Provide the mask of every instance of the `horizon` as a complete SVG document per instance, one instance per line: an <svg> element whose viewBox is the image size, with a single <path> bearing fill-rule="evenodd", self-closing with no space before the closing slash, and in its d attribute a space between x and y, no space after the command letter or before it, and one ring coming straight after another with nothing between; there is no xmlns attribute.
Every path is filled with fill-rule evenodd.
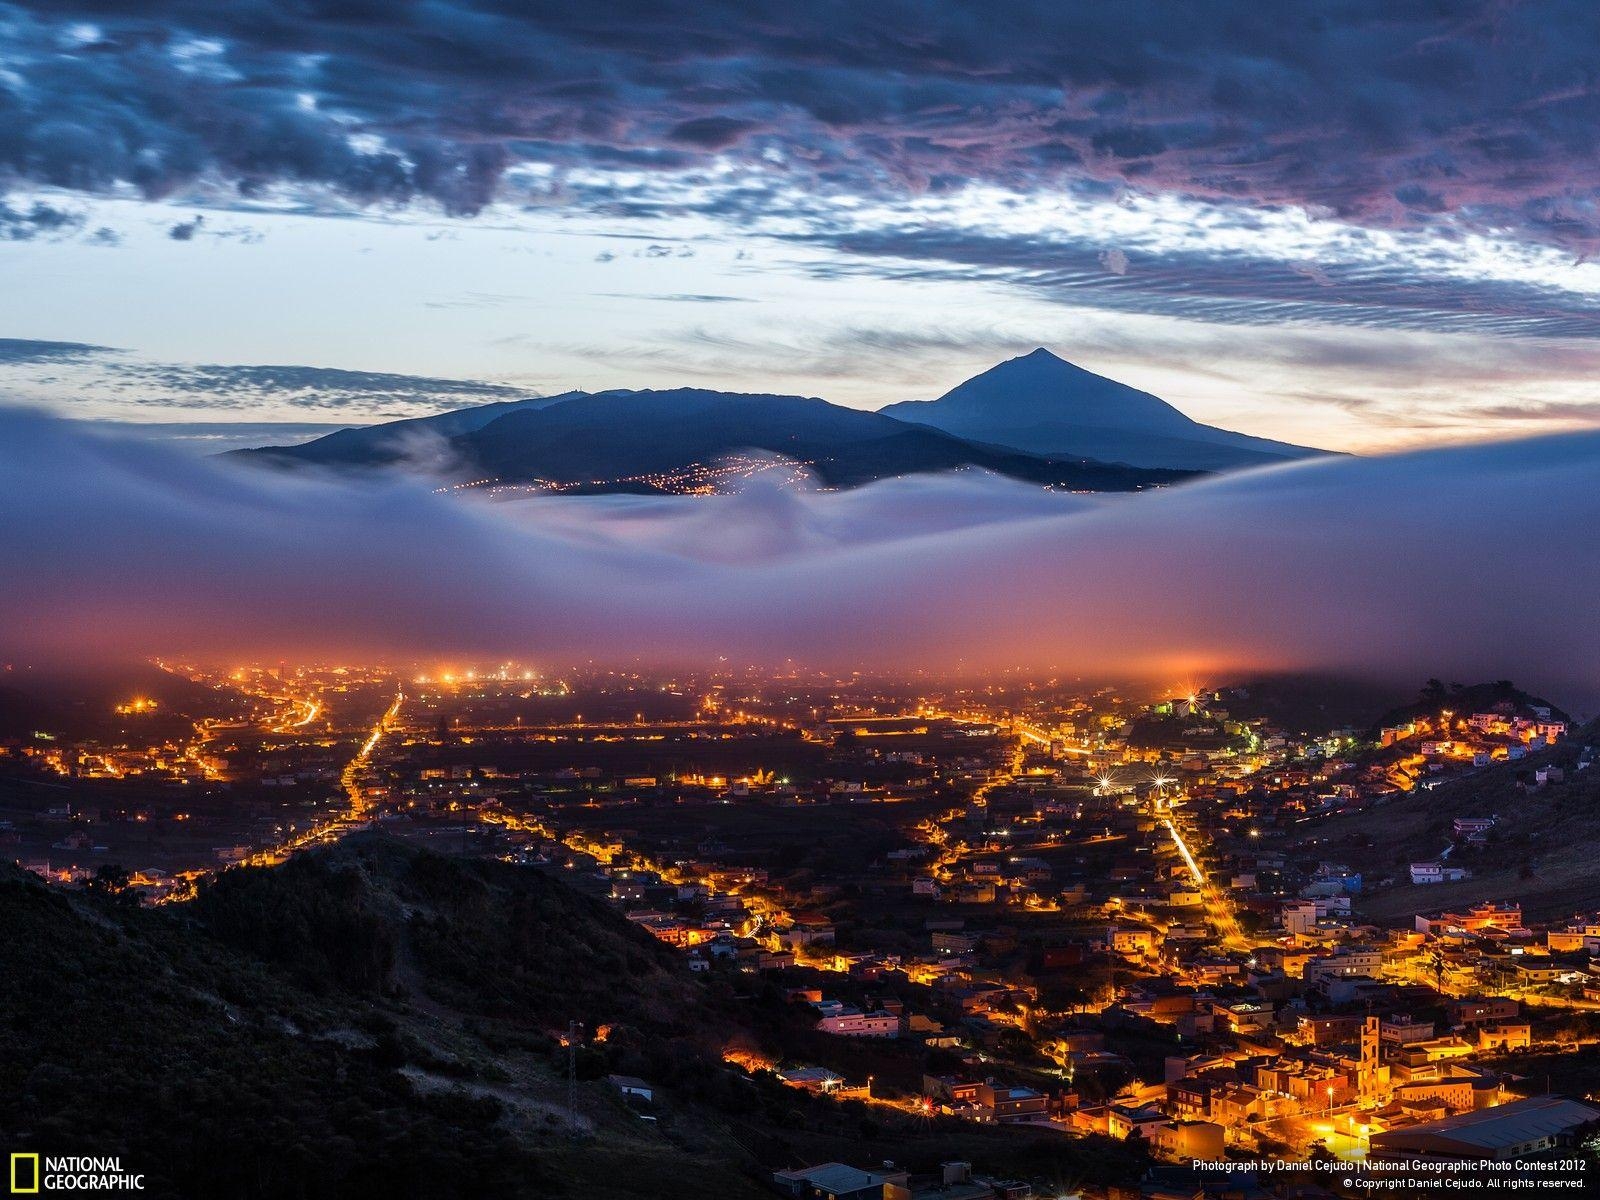
<svg viewBox="0 0 1600 1200"><path fill-rule="evenodd" d="M640 387L576 388L553 392L531 392L492 399L460 399L458 403L443 403L426 411L395 414L374 414L370 420L356 419L346 422L313 422L301 420L170 421L167 414L145 418L81 416L46 405L37 406L47 413L117 431L154 437L203 452L299 445L333 433L476 409L509 400L554 398L571 392L574 398L622 393L641 395L700 392L754 400L771 398L820 400L842 408L854 408L821 394L802 393L744 392L708 384L660 384ZM1448 439L1437 443L1401 444L1360 451L1305 445L1305 449L1368 456L1557 437L1564 433L1581 433L1590 427L1581 424L1573 427L1498 430L1481 435ZM1043 355L1072 368L1089 369L1048 347L1039 346L983 367L935 395L903 397L857 411L884 413L894 405L932 401L1000 367ZM430 384L460 383L470 388L483 385L481 380L429 380ZM1162 397L1155 397L1189 419L1199 419ZM246 368L264 371L291 369L258 364ZM1125 381L1091 372L1101 379L1122 385ZM1260 436L1253 430L1238 428L1225 431ZM899 419L914 420L903 413Z"/></svg>
<svg viewBox="0 0 1600 1200"><path fill-rule="evenodd" d="M427 413L381 417L377 420L314 424L299 421L171 422L155 416L146 421L112 418L79 418L109 427L147 433L158 430L178 442L216 440L231 442L230 448L254 448L256 432L264 436L274 431L306 431L305 440L313 440L328 433L453 412L461 412L502 402L498 400L467 401ZM825 395L738 391L709 385L661 385L636 388L569 389L575 399L594 395L623 393L641 395L699 392L756 400L769 398L819 400L842 407L855 407L838 403ZM1040 346L996 362L960 380L936 395L907 397L857 411L884 413L896 404L932 400L997 369L1043 355L1068 367L1085 368L1048 347ZM568 394L564 392L532 393L515 399L541 399ZM1520 435L1514 434L1502 440L1513 440ZM1542 431L1519 436L1539 436ZM1162 400L1181 414L1181 409Z"/></svg>

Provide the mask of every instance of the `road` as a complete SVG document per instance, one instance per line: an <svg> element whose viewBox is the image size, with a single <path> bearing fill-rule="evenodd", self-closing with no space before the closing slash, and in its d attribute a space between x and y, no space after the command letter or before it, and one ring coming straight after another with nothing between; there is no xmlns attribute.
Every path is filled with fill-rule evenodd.
<svg viewBox="0 0 1600 1200"><path fill-rule="evenodd" d="M1165 818L1164 823L1170 836L1196 884L1200 887L1208 911L1222 938L1224 946L1231 950L1251 949L1251 943L1245 936L1230 903L1210 879L1192 852L1172 818Z"/></svg>
<svg viewBox="0 0 1600 1200"><path fill-rule="evenodd" d="M369 817L372 806L362 788L361 777L376 748L399 716L405 697L404 692L397 692L393 702L378 720L361 746L342 771L340 780L348 801L345 811L330 816L269 849L258 852L247 860L249 865L267 866L279 864L297 851L319 843L326 842L363 825Z"/></svg>

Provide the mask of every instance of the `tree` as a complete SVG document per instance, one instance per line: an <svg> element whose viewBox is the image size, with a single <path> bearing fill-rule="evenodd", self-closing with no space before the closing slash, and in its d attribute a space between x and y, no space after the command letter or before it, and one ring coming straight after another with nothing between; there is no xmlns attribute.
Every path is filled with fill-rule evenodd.
<svg viewBox="0 0 1600 1200"><path fill-rule="evenodd" d="M127 869L118 864L108 864L100 866L85 886L89 893L113 897L120 902L137 904L138 898L132 887L130 874Z"/></svg>

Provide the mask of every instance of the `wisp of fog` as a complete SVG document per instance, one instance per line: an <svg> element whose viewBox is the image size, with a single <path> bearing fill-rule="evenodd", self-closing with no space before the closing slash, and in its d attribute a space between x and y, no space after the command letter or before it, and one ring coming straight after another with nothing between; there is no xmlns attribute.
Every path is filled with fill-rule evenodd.
<svg viewBox="0 0 1600 1200"><path fill-rule="evenodd" d="M1066 495L975 473L901 479L839 493L756 485L726 497L571 497L492 501L408 472L355 478L275 470L190 454L18 409L0 414L0 653L30 661L157 655L512 658L555 665L583 661L695 666L719 661L904 672L1059 671L1172 680L1259 671L1318 670L1418 680L1510 677L1577 702L1600 698L1600 432L1370 458L1330 457L1127 496Z"/></svg>

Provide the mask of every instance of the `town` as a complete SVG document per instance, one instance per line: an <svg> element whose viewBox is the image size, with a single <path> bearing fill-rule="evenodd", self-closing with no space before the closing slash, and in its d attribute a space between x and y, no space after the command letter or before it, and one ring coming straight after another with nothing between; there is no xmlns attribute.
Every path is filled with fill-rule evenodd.
<svg viewBox="0 0 1600 1200"><path fill-rule="evenodd" d="M1164 691L1070 680L1005 679L989 684L723 672L670 678L611 670L552 674L510 663L471 667L160 664L151 666L140 690L9 729L0 745L0 853L61 886L122 889L150 904L183 903L201 881L233 866L279 864L297 851L373 830L455 855L504 860L598 898L676 952L687 976L763 983L787 1033L729 1037L723 1066L863 1111L1121 1139L1150 1157L1145 1195L1187 1194L1241 1176L1195 1164L1323 1157L1359 1162L1572 1156L1600 1121L1600 902L1558 829L1596 779L1593 729L1505 682L1467 687L1429 681L1413 704L1332 725L1292 687L1185 685ZM775 1171L772 1187L801 1197L1026 1197L1037 1181L990 1176L953 1160L932 1180L880 1162L799 1163ZM655 1080L615 1075L610 1084L646 1113L673 1100Z"/></svg>

